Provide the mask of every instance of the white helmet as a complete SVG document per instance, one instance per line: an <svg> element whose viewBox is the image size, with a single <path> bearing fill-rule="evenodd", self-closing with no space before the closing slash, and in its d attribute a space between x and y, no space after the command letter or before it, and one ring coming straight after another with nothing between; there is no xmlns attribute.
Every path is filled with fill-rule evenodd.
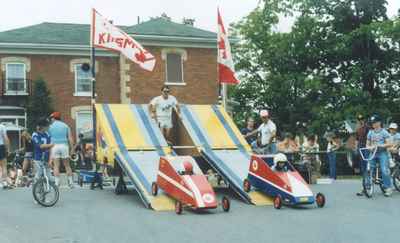
<svg viewBox="0 0 400 243"><path fill-rule="evenodd" d="M389 125L389 129L398 129L398 125L396 123L392 123Z"/></svg>
<svg viewBox="0 0 400 243"><path fill-rule="evenodd" d="M279 162L284 162L288 161L286 155L282 153L279 153L275 155L274 158L274 163L277 164Z"/></svg>

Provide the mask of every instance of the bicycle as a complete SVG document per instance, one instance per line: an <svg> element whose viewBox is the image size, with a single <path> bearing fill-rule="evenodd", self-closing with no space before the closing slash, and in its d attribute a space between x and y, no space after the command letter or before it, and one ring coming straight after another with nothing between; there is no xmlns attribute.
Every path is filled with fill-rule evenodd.
<svg viewBox="0 0 400 243"><path fill-rule="evenodd" d="M382 193L385 193L385 189L383 183L382 175L381 171L380 166L375 165L375 169L371 171L371 162L376 163L374 160L378 149L377 145L376 147L372 148L373 149L367 148L360 148L360 154L363 160L367 162L366 172L363 176L363 187L365 195L369 198L373 197L374 192L375 188L374 190L375 185L379 185L380 189L381 189Z"/></svg>
<svg viewBox="0 0 400 243"><path fill-rule="evenodd" d="M394 157L396 165L395 166L392 170L392 174L393 184L396 190L400 192L400 150L398 156L396 156Z"/></svg>
<svg viewBox="0 0 400 243"><path fill-rule="evenodd" d="M37 172L40 176L35 181L32 188L32 191L34 199L37 203L45 207L51 207L55 205L58 201L59 199L59 190L58 188L53 181L50 180L50 170L48 166L47 165L46 166L44 161L39 161L41 162L36 161L37 164L38 162L38 170ZM53 195L52 197L50 196Z"/></svg>

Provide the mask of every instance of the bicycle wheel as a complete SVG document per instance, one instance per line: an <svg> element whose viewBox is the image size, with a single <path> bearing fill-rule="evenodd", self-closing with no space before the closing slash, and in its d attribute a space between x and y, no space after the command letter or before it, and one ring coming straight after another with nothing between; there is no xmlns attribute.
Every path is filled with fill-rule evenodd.
<svg viewBox="0 0 400 243"><path fill-rule="evenodd" d="M400 193L400 168L397 168L394 172L392 177L393 179L393 184L397 191L398 190Z"/></svg>
<svg viewBox="0 0 400 243"><path fill-rule="evenodd" d="M371 198L373 194L374 190L374 182L372 180L372 172L370 171L368 171L366 177L367 178L363 178L363 187L365 194L368 198Z"/></svg>
<svg viewBox="0 0 400 243"><path fill-rule="evenodd" d="M36 202L45 207L49 207L53 206L58 202L59 198L59 191L57 186L52 182L47 183L45 178L42 178L38 180L38 181L34 183L32 191L33 192L33 196Z"/></svg>

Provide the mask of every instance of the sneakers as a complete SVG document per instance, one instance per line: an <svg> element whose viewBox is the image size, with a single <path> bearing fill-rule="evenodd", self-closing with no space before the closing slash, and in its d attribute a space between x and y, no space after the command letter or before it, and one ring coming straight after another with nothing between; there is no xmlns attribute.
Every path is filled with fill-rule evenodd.
<svg viewBox="0 0 400 243"><path fill-rule="evenodd" d="M363 188L361 191L356 193L357 196L364 196L365 195L365 191Z"/></svg>
<svg viewBox="0 0 400 243"><path fill-rule="evenodd" d="M385 191L384 196L386 197L390 197L391 196L393 191L392 188L387 188Z"/></svg>

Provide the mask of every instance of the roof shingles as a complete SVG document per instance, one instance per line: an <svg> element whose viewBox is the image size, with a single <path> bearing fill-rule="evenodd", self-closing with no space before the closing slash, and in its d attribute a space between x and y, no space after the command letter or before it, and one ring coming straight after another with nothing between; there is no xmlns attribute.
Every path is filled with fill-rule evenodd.
<svg viewBox="0 0 400 243"><path fill-rule="evenodd" d="M45 22L40 24L2 32L0 32L0 43L20 43L43 44L57 44L80 45L88 45L90 41L90 25L81 24L51 23ZM163 18L155 18L148 21L132 26L117 26L131 35L161 36L182 37L193 38L216 39L216 33L196 28L192 26L185 25L172 22Z"/></svg>

